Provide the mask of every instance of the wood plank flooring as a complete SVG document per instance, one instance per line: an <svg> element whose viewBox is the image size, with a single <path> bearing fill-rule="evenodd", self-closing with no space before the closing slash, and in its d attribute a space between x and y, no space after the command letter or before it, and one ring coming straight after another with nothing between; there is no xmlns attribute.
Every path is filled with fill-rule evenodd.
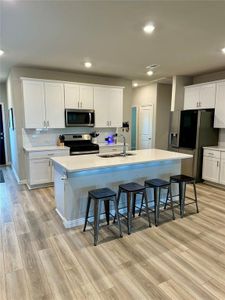
<svg viewBox="0 0 225 300"><path fill-rule="evenodd" d="M184 219L179 218L177 209L176 220L171 222L171 215L169 211L162 216L162 224L158 227L148 228L146 219L137 217L134 221L135 232L129 236L125 233L122 239L117 237L117 228L112 225L100 228L100 241L97 247L93 247L93 237L90 231L83 233L82 228L70 229L65 229L55 210L53 188L49 188L30 191L23 185L18 185L15 180L10 168L2 168L6 182L0 184L0 300L53 299L178 299L225 299L225 191L202 184L197 185L199 200L200 213L196 214L194 205L188 205ZM191 189L187 192L192 195Z"/></svg>

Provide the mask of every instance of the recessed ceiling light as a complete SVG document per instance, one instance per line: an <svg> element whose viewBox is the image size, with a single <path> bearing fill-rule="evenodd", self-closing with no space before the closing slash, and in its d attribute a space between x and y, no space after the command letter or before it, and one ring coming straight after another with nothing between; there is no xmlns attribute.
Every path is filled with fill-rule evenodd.
<svg viewBox="0 0 225 300"><path fill-rule="evenodd" d="M133 87L138 87L138 83L136 82L134 82L133 85Z"/></svg>
<svg viewBox="0 0 225 300"><path fill-rule="evenodd" d="M225 55L225 48L224 48L222 49L221 50Z"/></svg>
<svg viewBox="0 0 225 300"><path fill-rule="evenodd" d="M150 76L151 76L155 73L151 70L149 70L148 72L147 70L147 75Z"/></svg>
<svg viewBox="0 0 225 300"><path fill-rule="evenodd" d="M148 24L144 26L143 29L145 33L150 34L155 30L155 26L152 24Z"/></svg>
<svg viewBox="0 0 225 300"><path fill-rule="evenodd" d="M4 54L4 51L2 50L0 50L0 56Z"/></svg>
<svg viewBox="0 0 225 300"><path fill-rule="evenodd" d="M90 62L85 62L84 65L86 68L91 68L92 67L92 63Z"/></svg>

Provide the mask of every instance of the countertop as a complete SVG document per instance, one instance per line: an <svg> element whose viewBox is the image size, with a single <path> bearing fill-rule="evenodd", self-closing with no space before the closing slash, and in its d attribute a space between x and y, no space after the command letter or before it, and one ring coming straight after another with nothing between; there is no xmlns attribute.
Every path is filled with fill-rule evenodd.
<svg viewBox="0 0 225 300"><path fill-rule="evenodd" d="M121 157L103 158L98 155L93 155L74 156L70 156L58 157L52 158L53 162L57 164L63 168L68 172L76 172L80 171L98 169L118 166L136 164L143 164L149 162L156 162L172 160L179 160L183 159L192 158L192 155L185 154L155 149L149 149L145 150L141 150L131 151L128 152L136 154L132 156Z"/></svg>
<svg viewBox="0 0 225 300"><path fill-rule="evenodd" d="M221 151L225 151L225 147L221 146L206 146L202 148L205 149L216 150Z"/></svg>
<svg viewBox="0 0 225 300"><path fill-rule="evenodd" d="M23 147L25 151L29 152L42 151L46 151L61 150L68 150L71 148L64 146L60 146L54 145L56 146L44 146L30 147L32 146L28 147L30 146L26 147L27 146Z"/></svg>

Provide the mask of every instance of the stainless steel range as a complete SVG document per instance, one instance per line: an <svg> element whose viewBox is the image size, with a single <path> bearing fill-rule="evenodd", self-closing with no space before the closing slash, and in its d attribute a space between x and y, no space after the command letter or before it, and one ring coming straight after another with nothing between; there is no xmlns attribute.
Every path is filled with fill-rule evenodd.
<svg viewBox="0 0 225 300"><path fill-rule="evenodd" d="M90 154L99 153L99 145L91 142L91 138L90 134L66 134L62 136L62 137L64 141L64 145L70 148L70 155L79 155Z"/></svg>

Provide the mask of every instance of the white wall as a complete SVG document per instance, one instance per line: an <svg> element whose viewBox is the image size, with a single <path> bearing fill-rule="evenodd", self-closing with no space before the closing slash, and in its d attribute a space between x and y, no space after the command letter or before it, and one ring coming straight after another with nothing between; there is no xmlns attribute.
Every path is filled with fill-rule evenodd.
<svg viewBox="0 0 225 300"><path fill-rule="evenodd" d="M124 121L130 121L131 117L131 113L132 89L132 81L118 78L99 76L84 74L79 74L72 72L60 71L44 69L33 68L23 67L14 67L11 71L7 83L7 88L9 103L8 102L9 107L13 107L14 111L15 119L15 130L10 132L12 163L13 167L18 175L19 179L22 180L26 178L25 169L25 160L23 148L24 131L22 130L24 127L24 114L23 99L22 92L21 77L37 78L42 79L58 80L98 84L120 86L124 86L124 114L123 112ZM55 134L60 134L60 131L55 132L50 130L49 133L50 135ZM127 137L128 142L130 145L130 135L128 132ZM84 131L80 128L80 132ZM43 135L47 133L43 131ZM32 134L31 132L27 133L26 134Z"/></svg>
<svg viewBox="0 0 225 300"><path fill-rule="evenodd" d="M193 77L193 84L203 83L212 81L221 80L225 79L225 70L221 70L221 71L204 74ZM220 129L219 134L219 145L225 147L225 129Z"/></svg>
<svg viewBox="0 0 225 300"><path fill-rule="evenodd" d="M8 119L8 106L7 95L6 82L4 83L0 83L0 102L3 103L4 109L4 117L5 123L4 132L5 138L6 144L5 142L6 148L5 150L6 154L6 163L8 164L10 161L10 153L9 136Z"/></svg>

